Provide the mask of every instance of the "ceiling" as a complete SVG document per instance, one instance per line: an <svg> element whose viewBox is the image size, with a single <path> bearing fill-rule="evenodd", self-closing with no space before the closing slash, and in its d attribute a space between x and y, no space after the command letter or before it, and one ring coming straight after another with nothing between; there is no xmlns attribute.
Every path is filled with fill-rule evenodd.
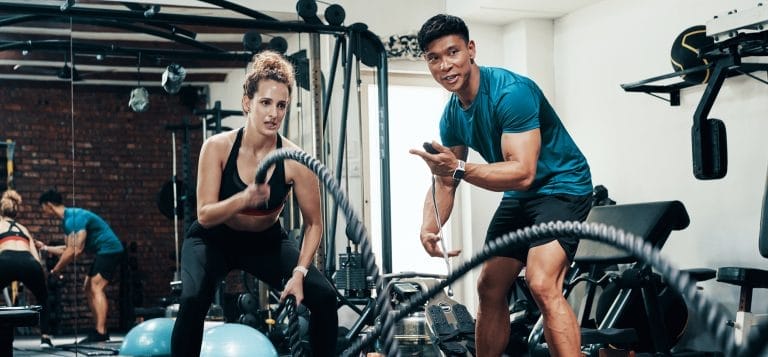
<svg viewBox="0 0 768 357"><path fill-rule="evenodd" d="M294 33L282 27L272 28L272 24L286 22L301 25L297 14L257 12L247 9L228 10L199 1L185 1L195 3L195 7L168 5L170 0L162 0L164 4L158 8L142 2L126 2L110 0L0 0L0 81L68 81L73 77L78 85L125 85L136 86L139 80L143 86L160 85L163 73L171 63L180 64L186 72L185 85L199 85L225 81L228 72L244 68L253 52L265 48L280 48L288 55L285 39ZM256 22L265 24L266 28L257 30L260 35L248 38L251 48L245 49L245 33L257 31ZM60 9L68 3L73 4L65 12ZM226 25L214 20L227 19ZM146 13L153 10L160 10L154 14ZM167 22L160 19L173 18Z"/></svg>
<svg viewBox="0 0 768 357"><path fill-rule="evenodd" d="M258 29L262 42L259 48L274 47L280 38L292 39L296 32L270 26L275 23L306 24L312 22L297 16L295 0L228 0L134 0L130 2L114 0L0 0L0 81L69 81L73 76L77 85L122 85L135 86L140 81L144 86L159 85L164 71L172 63L179 63L186 71L185 84L200 85L225 81L228 73L245 67L252 53L244 47L244 33L254 30L254 22L267 27ZM520 18L556 18L600 0L445 0L446 11L474 22L502 25ZM216 21L208 22L212 18L232 19L233 23L220 27ZM340 0L333 2L343 5L345 1L371 1L367 0ZM322 2L318 17L327 6ZM191 18L199 18L207 21L186 21ZM226 9L224 3L235 4ZM289 48L285 54L292 54Z"/></svg>
<svg viewBox="0 0 768 357"><path fill-rule="evenodd" d="M497 25L506 25L515 20L526 18L547 19L554 19L604 0L475 0L471 1L465 0L446 0L447 12L475 22Z"/></svg>

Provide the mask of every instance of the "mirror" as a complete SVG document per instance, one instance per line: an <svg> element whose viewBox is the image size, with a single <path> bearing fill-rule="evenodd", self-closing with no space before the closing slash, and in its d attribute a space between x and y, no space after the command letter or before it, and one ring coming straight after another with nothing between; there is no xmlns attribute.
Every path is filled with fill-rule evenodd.
<svg viewBox="0 0 768 357"><path fill-rule="evenodd" d="M196 111L207 109L207 83L224 79L225 75L208 71L208 67L237 66L220 61L174 58L173 51L189 50L190 46L181 44L152 35L155 30L139 33L136 29L90 21L74 27L73 40L76 49L73 63L79 72L80 80L73 82L75 127L76 185L77 206L95 213L107 223L124 248L123 262L114 271L114 276L105 289L109 307L106 324L106 330L122 334L143 320L166 316L166 307L172 304L171 283L178 280L178 253L183 239L184 227L188 227L195 214L194 191L197 159L202 141L203 129ZM162 86L163 72L181 66L186 73L184 79L172 93ZM92 255L86 255L82 265L88 268L93 264ZM194 28L191 35L202 36L201 29ZM86 327L91 328L94 323L86 319Z"/></svg>
<svg viewBox="0 0 768 357"><path fill-rule="evenodd" d="M107 331L126 332L138 322L157 317L174 316L176 307L173 288L178 280L179 256L185 230L195 218L196 204L194 199L197 171L197 160L204 137L243 125L241 103L242 83L250 55L244 50L246 46L264 47L271 43L277 46L283 38L286 46L296 48L292 40L277 33L263 34L259 41L248 28L232 28L193 24L181 25L172 28L174 35L168 35L170 27L160 24L124 24L89 20L76 23L72 34L74 54L72 64L78 74L73 83L73 107L75 147L75 186L76 206L93 212L105 220L125 247L125 262L116 271L105 292L109 303ZM236 300L244 288L241 273L235 270L226 279L209 314L211 319L235 321L239 316ZM210 9L193 9L163 8L163 13L218 13ZM93 264L92 255L85 255L81 265L87 270ZM139 11L138 7L118 5L112 8L121 11ZM94 324L88 319L81 319L83 328L90 329ZM182 69L185 74L183 80L173 80ZM234 54L215 54L214 47ZM90 308L80 308L85 316L90 316Z"/></svg>
<svg viewBox="0 0 768 357"><path fill-rule="evenodd" d="M247 16L211 7L151 6L145 2L129 3L113 1L41 1L35 5L54 7L56 14L77 13L77 9L90 8L120 12L121 16L99 18L55 15L35 23L33 31L4 32L7 27L0 27L0 34L6 39L48 41L54 29L66 29L66 41L56 49L45 47L46 59L34 58L43 41L25 55L17 54L15 60L25 59L24 67L45 64L47 77L33 78L26 74L18 81L31 88L20 98L17 87L3 86L0 101L13 101L7 108L20 112L0 121L0 134L20 136L18 149L24 194L35 235L48 244L63 243L61 220L42 215L36 204L40 193L51 186L63 193L65 207L87 209L102 218L122 243L125 252L104 291L107 299L106 330L123 333L143 320L173 314L173 290L178 277L180 248L185 229L194 220L197 159L203 141L210 135L244 125L241 104L243 80L252 51L267 48L285 53L296 67L299 82L292 95L292 106L283 124L283 135L314 155L324 150L318 141L317 123L323 96L309 91L309 44L314 41L310 35L284 32L278 29L254 31L250 26L225 26L203 21L172 26L151 20L157 13L246 18ZM93 313L81 285L94 263L94 253L84 254L63 270L63 279L50 284L59 288L56 303L59 326L53 333L84 336L94 328ZM255 281L237 271L229 275L216 298L220 310L208 312L215 318L238 321L240 312L236 299ZM14 17L35 14L28 2L0 0L0 12ZM296 209L286 211L283 225L288 229L302 226ZM329 57L334 44L331 36L320 42L323 58ZM279 20L297 20L294 8L290 12L272 13ZM329 122L328 135L338 141L339 127ZM341 94L331 98L335 106L341 106ZM343 233L345 221L339 217L337 230ZM329 168L333 171L336 158L326 158ZM333 90L340 90L343 78L340 74ZM8 56L13 51L0 51L0 56ZM335 141L328 149L336 150ZM349 113L359 112L354 106Z"/></svg>
<svg viewBox="0 0 768 357"><path fill-rule="evenodd" d="M0 87L0 156L2 160L0 192L13 187L23 199L16 220L28 229L34 238L48 245L58 245L64 242L60 220L43 213L37 200L45 190L53 187L66 194L78 185L74 177L75 160L73 154L76 141L72 130L76 126L72 111L73 90L66 70L72 66L70 50L71 30L68 18L54 19L42 17L32 18L15 12L12 5L2 2L1 6L0 35L0 79L3 83ZM67 279L61 280L48 276L49 329L54 334L71 331L77 320L66 315L80 312L87 303L76 295L81 289L79 284L73 284ZM31 283L15 282L5 289L2 305L24 306L43 303L31 292ZM55 260L50 255L41 252L42 263L46 272L54 266ZM38 335L38 327L18 329L18 333Z"/></svg>

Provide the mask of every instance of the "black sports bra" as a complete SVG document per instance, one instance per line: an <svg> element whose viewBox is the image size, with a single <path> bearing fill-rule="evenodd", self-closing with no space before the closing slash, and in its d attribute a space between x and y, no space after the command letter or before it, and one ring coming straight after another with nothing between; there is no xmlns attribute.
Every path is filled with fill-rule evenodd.
<svg viewBox="0 0 768 357"><path fill-rule="evenodd" d="M268 182L270 189L270 198L266 205L262 204L253 209L248 209L242 213L253 215L267 215L281 209L292 186L286 183L284 163L282 160L275 163L275 168ZM237 160L239 149L241 145L243 133L243 128L239 128L238 132L222 174L222 180L219 193L219 199L223 200L230 197L239 192L244 190L247 186L242 180L237 170ZM277 135L276 149L282 148L282 140L280 135Z"/></svg>
<svg viewBox="0 0 768 357"><path fill-rule="evenodd" d="M7 231L5 232L0 233L0 240L2 240L6 238L14 238L18 239L23 238L29 241L29 237L19 228L15 221L16 220L9 220L9 227ZM18 229L12 231L13 227L14 228Z"/></svg>

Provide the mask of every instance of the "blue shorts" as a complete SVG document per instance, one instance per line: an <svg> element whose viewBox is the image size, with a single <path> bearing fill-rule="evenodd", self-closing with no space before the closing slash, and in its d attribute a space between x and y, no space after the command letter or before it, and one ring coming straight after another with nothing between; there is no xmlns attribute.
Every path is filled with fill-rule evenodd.
<svg viewBox="0 0 768 357"><path fill-rule="evenodd" d="M486 243L511 232L530 226L553 221L581 221L585 220L592 205L592 194L580 196L559 194L557 195L548 195L522 199L508 198L503 198L493 217L488 229L485 241ZM522 241L510 246L495 255L514 258L526 263L529 248L549 243L556 238L548 237L526 241ZM570 261L574 258L578 244L578 237L563 237L557 239Z"/></svg>

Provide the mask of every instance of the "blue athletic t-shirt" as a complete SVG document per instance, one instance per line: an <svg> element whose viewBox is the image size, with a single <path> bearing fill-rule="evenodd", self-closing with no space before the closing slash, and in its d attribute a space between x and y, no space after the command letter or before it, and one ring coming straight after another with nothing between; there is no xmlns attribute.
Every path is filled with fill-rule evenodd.
<svg viewBox="0 0 768 357"><path fill-rule="evenodd" d="M528 191L506 191L505 197L523 198L539 195L567 194L574 195L583 195L592 193L591 173L586 159L574 142L538 86L530 79L502 68L484 67L480 66L480 83L477 96L468 108L463 109L455 92L447 103L440 122L440 133L443 146L467 146L477 151L487 162L492 163L504 161L501 149L501 134L506 133L520 133L539 128L541 135L541 148L537 165L536 177Z"/></svg>
<svg viewBox="0 0 768 357"><path fill-rule="evenodd" d="M87 234L85 246L85 251L91 253L102 254L119 253L123 251L122 243L104 220L92 212L81 208L65 208L62 224L62 228L67 235L84 230Z"/></svg>

